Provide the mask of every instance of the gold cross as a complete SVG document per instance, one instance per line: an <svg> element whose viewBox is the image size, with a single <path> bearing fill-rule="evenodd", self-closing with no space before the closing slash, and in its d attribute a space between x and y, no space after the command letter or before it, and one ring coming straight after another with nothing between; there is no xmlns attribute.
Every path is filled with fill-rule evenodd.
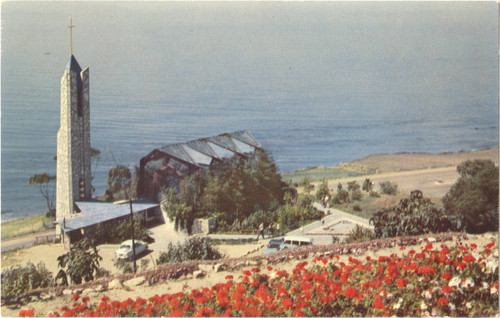
<svg viewBox="0 0 500 318"><path fill-rule="evenodd" d="M68 27L70 32L69 31L70 35L70 53L71 57L73 55L72 40L72 28L76 27L73 25L72 24L72 18L70 15L69 19L69 23Z"/></svg>

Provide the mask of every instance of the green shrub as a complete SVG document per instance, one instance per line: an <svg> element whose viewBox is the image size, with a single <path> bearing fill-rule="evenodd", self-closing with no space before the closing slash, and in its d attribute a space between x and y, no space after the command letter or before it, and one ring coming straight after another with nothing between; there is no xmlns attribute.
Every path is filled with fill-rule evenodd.
<svg viewBox="0 0 500 318"><path fill-rule="evenodd" d="M114 263L114 266L123 272L124 274L129 273L133 273L133 267L132 262L126 259L116 259Z"/></svg>
<svg viewBox="0 0 500 318"><path fill-rule="evenodd" d="M346 243L350 243L368 241L373 239L374 235L373 231L367 228L365 228L357 224L356 224L355 228L352 229L348 235L349 236L345 239Z"/></svg>
<svg viewBox="0 0 500 318"><path fill-rule="evenodd" d="M283 234L291 230L296 229L314 220L318 220L322 218L324 214L316 210L312 205L300 204L293 205L287 204L279 208L277 214L278 221L280 225L280 230Z"/></svg>
<svg viewBox="0 0 500 318"><path fill-rule="evenodd" d="M421 191L417 190L411 192L410 199L403 199L396 206L376 212L369 222L374 225L375 235L378 238L412 235L419 235L432 232L433 233L445 232L451 228L451 223L442 210L435 207L431 204L429 199L425 199Z"/></svg>
<svg viewBox="0 0 500 318"><path fill-rule="evenodd" d="M377 192L372 190L372 191L369 192L370 197L379 198L380 196L381 195Z"/></svg>
<svg viewBox="0 0 500 318"><path fill-rule="evenodd" d="M93 280L96 273L99 267L99 261L103 259L98 254L94 242L86 237L72 245L69 252L58 257L57 259L58 265L61 269L56 278L61 278L63 282L67 282L67 275L69 276L74 284L80 284L84 280L87 282Z"/></svg>
<svg viewBox="0 0 500 318"><path fill-rule="evenodd" d="M19 266L3 269L1 275L1 288L2 298L6 298L16 296L27 291L51 286L52 282L52 275L46 268L43 262L41 262L36 266L30 262L25 267Z"/></svg>
<svg viewBox="0 0 500 318"><path fill-rule="evenodd" d="M362 192L359 190L355 190L351 192L351 200L354 201L361 201L363 196Z"/></svg>
<svg viewBox="0 0 500 318"><path fill-rule="evenodd" d="M445 208L448 215L457 220L457 226L458 230L464 230L470 233L483 233L489 231L498 231L498 213L499 171L492 161L486 160L478 160L472 161L468 160L460 164L457 169L461 176L442 199Z"/></svg>
<svg viewBox="0 0 500 318"><path fill-rule="evenodd" d="M176 245L169 243L167 250L167 252L162 252L159 257L156 263L159 264L172 263L176 263L191 260L214 260L222 258L223 254L218 250L212 246L208 239L194 237L189 239L182 244L178 243Z"/></svg>
<svg viewBox="0 0 500 318"><path fill-rule="evenodd" d="M349 201L349 192L343 189L342 185L340 182L337 186L337 191L335 195L331 200L332 203L335 204L341 204Z"/></svg>
<svg viewBox="0 0 500 318"><path fill-rule="evenodd" d="M362 190L366 192L371 192L373 189L373 185L374 185L372 181L368 178L366 178L363 183Z"/></svg>
<svg viewBox="0 0 500 318"><path fill-rule="evenodd" d="M398 192L398 187L396 183L392 183L388 181L384 182L381 182L380 184L381 192L388 195L396 195Z"/></svg>

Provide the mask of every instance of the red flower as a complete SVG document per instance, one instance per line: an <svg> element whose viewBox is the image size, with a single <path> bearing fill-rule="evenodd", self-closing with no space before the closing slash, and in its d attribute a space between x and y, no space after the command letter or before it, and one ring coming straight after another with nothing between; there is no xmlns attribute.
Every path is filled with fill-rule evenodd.
<svg viewBox="0 0 500 318"><path fill-rule="evenodd" d="M196 317L209 317L213 315L213 310L211 308L203 307L199 309L196 315Z"/></svg>
<svg viewBox="0 0 500 318"><path fill-rule="evenodd" d="M490 249L495 245L495 242L493 241L485 246Z"/></svg>
<svg viewBox="0 0 500 318"><path fill-rule="evenodd" d="M256 273L260 272L260 268L252 268L251 272L252 270L252 272Z"/></svg>
<svg viewBox="0 0 500 318"><path fill-rule="evenodd" d="M77 301L79 298L79 294L73 294L72 297L73 300Z"/></svg>
<svg viewBox="0 0 500 318"><path fill-rule="evenodd" d="M293 304L292 300L288 298L284 298L281 304L285 309L291 308Z"/></svg>
<svg viewBox="0 0 500 318"><path fill-rule="evenodd" d="M233 275L228 275L224 277L226 278L224 279L229 280L233 280Z"/></svg>
<svg viewBox="0 0 500 318"><path fill-rule="evenodd" d="M344 295L349 298L355 298L357 294L357 290L355 288L351 287L347 287L345 290Z"/></svg>
<svg viewBox="0 0 500 318"><path fill-rule="evenodd" d="M408 282L405 278L401 278L397 280L397 285L398 287L403 288L408 284Z"/></svg>
<svg viewBox="0 0 500 318"><path fill-rule="evenodd" d="M86 303L91 299L87 296L83 298L82 301L84 303Z"/></svg>
<svg viewBox="0 0 500 318"><path fill-rule="evenodd" d="M448 304L448 299L445 297L441 297L440 299L439 297L437 304L439 305L444 304L444 305Z"/></svg>
<svg viewBox="0 0 500 318"><path fill-rule="evenodd" d="M246 270L244 272L243 270L243 275L247 276L251 276L251 275L250 271Z"/></svg>
<svg viewBox="0 0 500 318"><path fill-rule="evenodd" d="M108 296L104 295L101 299L102 302L106 302L110 300L110 298Z"/></svg>
<svg viewBox="0 0 500 318"><path fill-rule="evenodd" d="M450 280L452 277L452 275L448 272L444 272L446 273L443 273L441 277L446 280Z"/></svg>
<svg viewBox="0 0 500 318"><path fill-rule="evenodd" d="M384 310L385 308L385 307L381 300L381 296L380 295L376 295L375 297L375 301L373 302L372 307L377 309Z"/></svg>
<svg viewBox="0 0 500 318"><path fill-rule="evenodd" d="M31 309L27 309L25 310L21 310L19 313L19 317L34 317L34 313Z"/></svg>
<svg viewBox="0 0 500 318"><path fill-rule="evenodd" d="M425 246L425 250L429 250L433 248L433 247L432 243L430 243Z"/></svg>
<svg viewBox="0 0 500 318"><path fill-rule="evenodd" d="M467 263L472 262L476 260L472 255L467 255L463 257L463 261Z"/></svg>
<svg viewBox="0 0 500 318"><path fill-rule="evenodd" d="M273 269L271 266L267 266L267 270L270 271Z"/></svg>
<svg viewBox="0 0 500 318"><path fill-rule="evenodd" d="M441 288L444 293L447 294L451 292L451 287L448 285L446 285Z"/></svg>

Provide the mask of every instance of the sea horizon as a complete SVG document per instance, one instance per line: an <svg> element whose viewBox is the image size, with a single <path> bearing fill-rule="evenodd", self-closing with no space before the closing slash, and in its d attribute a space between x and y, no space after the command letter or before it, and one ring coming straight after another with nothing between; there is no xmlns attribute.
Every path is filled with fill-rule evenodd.
<svg viewBox="0 0 500 318"><path fill-rule="evenodd" d="M105 192L107 171L118 163L133 168L143 156L158 147L239 130L247 130L271 153L281 173L317 166L333 166L375 154L406 152L442 153L477 150L498 146L498 11L495 3L481 2L448 3L444 2L357 2L226 3L153 2L7 2L2 5L2 130L1 221L42 213L46 210L45 203L36 186L26 184L30 176L41 173L55 174L56 137L59 126L60 80L69 56L68 20L71 15L73 24L73 53L82 68L90 67L91 146L102 152L94 177L95 196Z"/></svg>

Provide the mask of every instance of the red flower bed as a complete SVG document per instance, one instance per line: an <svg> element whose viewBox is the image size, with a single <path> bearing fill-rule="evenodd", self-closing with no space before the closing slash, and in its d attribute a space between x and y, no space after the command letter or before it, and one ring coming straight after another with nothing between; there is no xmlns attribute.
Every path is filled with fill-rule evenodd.
<svg viewBox="0 0 500 318"><path fill-rule="evenodd" d="M291 273L267 267L267 272L256 268L242 273L240 282L233 281L233 275L227 275L225 282L200 290L195 289L187 293L181 292L173 294L156 295L147 299L142 298L113 301L104 295L99 303L90 304L87 297L80 302L77 296L72 307L65 306L50 316L206 316L394 316L468 316L472 315L489 316L498 314L498 258L493 256L491 249L495 246L491 242L480 252L475 244L470 246L459 243L454 248L442 244L438 249L429 244L418 252L411 250L401 257L394 255L360 259L349 257L347 264L332 255L316 258L310 265L306 262L298 263ZM33 314L25 310L20 312L20 317Z"/></svg>

